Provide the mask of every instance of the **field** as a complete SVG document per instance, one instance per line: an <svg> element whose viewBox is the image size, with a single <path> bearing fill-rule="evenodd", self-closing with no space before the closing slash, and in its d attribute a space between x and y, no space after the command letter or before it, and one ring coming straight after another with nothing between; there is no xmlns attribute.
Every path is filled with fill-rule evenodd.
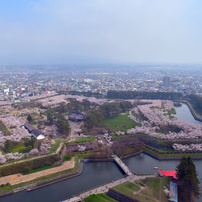
<svg viewBox="0 0 202 202"><path fill-rule="evenodd" d="M124 183L113 188L113 189L126 195L136 199L142 202L154 202L158 200L159 201L164 201L164 202L168 201L168 200L163 191L164 188L163 187L167 185L168 181L168 178L164 178L157 177L153 178L149 178L145 180L142 180L141 184L138 180L135 184L128 182Z"/></svg>
<svg viewBox="0 0 202 202"><path fill-rule="evenodd" d="M136 194L139 190L140 192L141 187L139 185L131 183L132 182L128 182L124 183L113 188L115 190L126 195L139 200L142 201L140 202L144 201L144 197L139 197L139 193L137 196ZM152 200L151 202L153 202Z"/></svg>
<svg viewBox="0 0 202 202"><path fill-rule="evenodd" d="M23 142L19 142L21 143L17 143L19 144L17 145L13 148L11 150L12 153L18 152L21 153L25 153L30 151L31 149L32 151L32 147L31 146L27 147L26 148Z"/></svg>
<svg viewBox="0 0 202 202"><path fill-rule="evenodd" d="M139 125L141 124L137 123L128 117L129 113L125 113L127 114L121 114L118 116L114 118L104 120L105 126L109 126L111 130L115 130L117 129L123 132L126 132L127 130L132 128L136 126L141 126Z"/></svg>
<svg viewBox="0 0 202 202"><path fill-rule="evenodd" d="M125 182L127 183L124 183L113 188L115 190L119 192L124 193L124 194L132 197L134 195L133 192L136 192L140 190L140 187L137 185L130 182Z"/></svg>
<svg viewBox="0 0 202 202"><path fill-rule="evenodd" d="M94 194L92 195L82 201L89 202L115 202L117 201L103 194L98 194L96 195Z"/></svg>
<svg viewBox="0 0 202 202"><path fill-rule="evenodd" d="M88 142L96 142L96 139L94 137L90 136L88 137L82 137L78 138L75 140L71 142L68 143L70 144L80 144Z"/></svg>
<svg viewBox="0 0 202 202"><path fill-rule="evenodd" d="M55 140L55 144L52 145L50 149L50 153L52 153L56 152L57 148L59 147L60 143L65 142L68 140L66 139L57 139L59 140Z"/></svg>
<svg viewBox="0 0 202 202"><path fill-rule="evenodd" d="M163 187L167 185L169 180L167 179L169 178L163 177L156 177L154 178L148 178L145 183L146 187L147 188L143 189L140 193L146 196L151 196L149 197L155 198L160 201L168 201L168 200L164 192L163 191L164 188Z"/></svg>

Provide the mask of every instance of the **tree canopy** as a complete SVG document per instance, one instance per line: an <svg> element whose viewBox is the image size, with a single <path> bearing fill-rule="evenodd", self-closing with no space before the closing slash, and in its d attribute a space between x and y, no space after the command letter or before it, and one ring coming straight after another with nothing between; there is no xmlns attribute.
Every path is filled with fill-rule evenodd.
<svg viewBox="0 0 202 202"><path fill-rule="evenodd" d="M176 100L181 98L182 96L182 94L181 93L171 92L148 92L130 91L121 91L109 90L107 93L107 98L120 99L163 99Z"/></svg>
<svg viewBox="0 0 202 202"><path fill-rule="evenodd" d="M180 163L177 167L176 169L177 173L177 178L178 178L177 182L179 189L179 201L190 202L188 201L193 201L194 198L199 198L200 194L199 189L199 181L197 177L197 174L195 165L190 157L186 158L185 157L181 159Z"/></svg>
<svg viewBox="0 0 202 202"><path fill-rule="evenodd" d="M27 118L27 120L30 124L31 121L33 121L33 119L31 115L29 114Z"/></svg>
<svg viewBox="0 0 202 202"><path fill-rule="evenodd" d="M57 128L58 126L58 131L59 133L68 135L70 133L71 129L69 125L68 119L67 121L63 115L60 115L58 118L57 122L56 123Z"/></svg>

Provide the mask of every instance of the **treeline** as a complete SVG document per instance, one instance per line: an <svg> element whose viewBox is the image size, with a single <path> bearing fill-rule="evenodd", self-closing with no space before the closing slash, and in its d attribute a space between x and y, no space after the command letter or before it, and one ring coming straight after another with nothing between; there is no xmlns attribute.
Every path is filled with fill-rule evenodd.
<svg viewBox="0 0 202 202"><path fill-rule="evenodd" d="M127 101L122 101L124 102L110 103L106 103L100 106L99 109L93 110L87 115L84 121L84 127L88 129L88 130L92 128L93 126L97 127L102 125L102 121L105 119L112 118L117 116L121 113L125 113L125 112L130 110L133 106L131 102Z"/></svg>
<svg viewBox="0 0 202 202"><path fill-rule="evenodd" d="M65 91L60 91L57 93L61 94L65 94L78 95L84 95L82 96L91 97L102 98L105 96L102 94L89 91L85 92L73 91L67 91L69 92Z"/></svg>
<svg viewBox="0 0 202 202"><path fill-rule="evenodd" d="M198 114L202 115L202 97L200 97L196 95L192 95L194 94L190 95L189 94L188 98L191 105L192 105L194 109Z"/></svg>
<svg viewBox="0 0 202 202"><path fill-rule="evenodd" d="M62 134L69 134L71 132L71 128L67 119L62 115L60 115L57 120L56 123L57 129L58 127L58 132Z"/></svg>
<svg viewBox="0 0 202 202"><path fill-rule="evenodd" d="M65 104L64 103L60 104L61 105L54 108L51 108L47 110L47 113L56 114L61 114L66 113L71 114L73 112L78 113L76 112L80 112L89 111L89 110L98 106L98 104L94 103L92 103L86 99L83 99L82 102L80 102L73 98L69 98L69 103Z"/></svg>
<svg viewBox="0 0 202 202"><path fill-rule="evenodd" d="M181 98L182 96L182 94L181 93L169 92L147 92L129 91L115 91L111 90L107 92L107 98L116 99L154 99L171 100L177 100Z"/></svg>
<svg viewBox="0 0 202 202"><path fill-rule="evenodd" d="M58 156L48 156L46 157L45 157L37 159L34 160L21 163L18 163L4 167L0 168L0 177L6 176L18 173L26 173L30 171L41 167L53 165L53 163L60 160L60 157Z"/></svg>

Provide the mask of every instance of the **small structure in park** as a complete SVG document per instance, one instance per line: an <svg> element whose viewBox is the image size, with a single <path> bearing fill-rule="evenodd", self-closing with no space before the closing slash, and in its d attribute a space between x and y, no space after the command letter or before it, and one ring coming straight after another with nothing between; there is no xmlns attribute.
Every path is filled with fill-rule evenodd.
<svg viewBox="0 0 202 202"><path fill-rule="evenodd" d="M176 175L176 171L162 171L162 169L159 169L159 176L173 177L173 178L177 179Z"/></svg>
<svg viewBox="0 0 202 202"><path fill-rule="evenodd" d="M175 171L162 171L162 169L159 169L159 176L162 176L171 177L170 182L170 192L169 197L170 195L169 201L172 202L178 202L178 187L176 181L178 179L176 175L178 173Z"/></svg>
<svg viewBox="0 0 202 202"><path fill-rule="evenodd" d="M45 137L43 133L37 129L34 128L31 124L27 123L24 125L27 130L32 134L32 136L38 140L44 139Z"/></svg>
<svg viewBox="0 0 202 202"><path fill-rule="evenodd" d="M77 122L83 121L84 117L85 114L83 113L73 113L68 117L70 121Z"/></svg>

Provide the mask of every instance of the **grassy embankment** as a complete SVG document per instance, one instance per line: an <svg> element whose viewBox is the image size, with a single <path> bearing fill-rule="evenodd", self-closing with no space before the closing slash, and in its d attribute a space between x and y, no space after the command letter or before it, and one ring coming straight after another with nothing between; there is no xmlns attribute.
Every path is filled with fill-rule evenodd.
<svg viewBox="0 0 202 202"><path fill-rule="evenodd" d="M24 142L19 142L17 145L12 148L10 152L15 153L15 152L24 153L28 153L31 149L32 151L32 147L31 146L27 147L25 147Z"/></svg>
<svg viewBox="0 0 202 202"><path fill-rule="evenodd" d="M96 195L94 194L92 195L82 201L89 202L115 202L118 201L111 198L110 197L105 195L106 194L98 194Z"/></svg>
<svg viewBox="0 0 202 202"><path fill-rule="evenodd" d="M55 140L55 144L52 145L49 151L51 152L49 153L53 153L56 152L57 148L59 147L60 143L65 143L69 140L65 139L55 139L54 142Z"/></svg>
<svg viewBox="0 0 202 202"><path fill-rule="evenodd" d="M27 185L39 182L46 180L62 175L74 172L77 170L79 161L79 156L77 155L75 155L75 167L67 170L62 171L48 175L41 177L35 179L30 181L21 183L14 185L10 185L2 187L0 187L0 193L7 192L12 190L16 188L22 187L23 186L27 186Z"/></svg>
<svg viewBox="0 0 202 202"><path fill-rule="evenodd" d="M147 145L143 148L143 152L144 151L158 158L176 158L180 157L178 158L187 157L202 157L202 153L201 152L189 151L181 152L183 151L168 151L156 149Z"/></svg>
<svg viewBox="0 0 202 202"><path fill-rule="evenodd" d="M106 128L107 124L109 126L111 130L115 130L117 129L123 132L126 132L127 130L132 128L136 126L141 126L141 124L137 123L128 117L129 113L128 112L124 114L121 114L118 116L114 118L104 120L105 126Z"/></svg>
<svg viewBox="0 0 202 202"><path fill-rule="evenodd" d="M89 143L96 142L96 139L92 136L88 136L90 137L82 137L78 138L75 140L68 143L69 144L78 144L87 143L88 142Z"/></svg>
<svg viewBox="0 0 202 202"><path fill-rule="evenodd" d="M125 194L126 195L130 196L132 197L134 195L133 192L138 192L140 190L140 186L137 185L130 182L126 182L124 183L113 188L113 189L117 191ZM131 196L131 192L132 192L132 196Z"/></svg>
<svg viewBox="0 0 202 202"><path fill-rule="evenodd" d="M169 148L166 150L161 150L148 145L144 145L146 146L140 150L143 151L144 151L156 157L157 158L174 158L191 157L202 157L202 152L190 151L176 151L173 149ZM126 137L135 138L140 137L144 137L144 138L157 143L160 144L161 142L162 144L162 140L148 136L149 135L119 135L113 134L111 135L114 140L117 139L121 139ZM194 139L192 143L200 143ZM128 155L132 153L133 153L132 149L130 149L130 153L124 155ZM166 140L164 141L163 141L164 144L169 142L170 141ZM180 142L178 143L186 144L186 142L184 143ZM174 144L174 143L175 142L171 143ZM122 157L124 156L119 156ZM180 141L182 141L181 139Z"/></svg>
<svg viewBox="0 0 202 202"><path fill-rule="evenodd" d="M168 200L164 192L163 193L164 186L168 186L169 181L168 178L164 177L163 178L157 177L153 178L149 178L141 181L141 183L138 181L134 184L130 182L127 182L117 186L113 188L115 190L129 196L138 200L142 202L155 202L156 200L161 201L168 201Z"/></svg>

